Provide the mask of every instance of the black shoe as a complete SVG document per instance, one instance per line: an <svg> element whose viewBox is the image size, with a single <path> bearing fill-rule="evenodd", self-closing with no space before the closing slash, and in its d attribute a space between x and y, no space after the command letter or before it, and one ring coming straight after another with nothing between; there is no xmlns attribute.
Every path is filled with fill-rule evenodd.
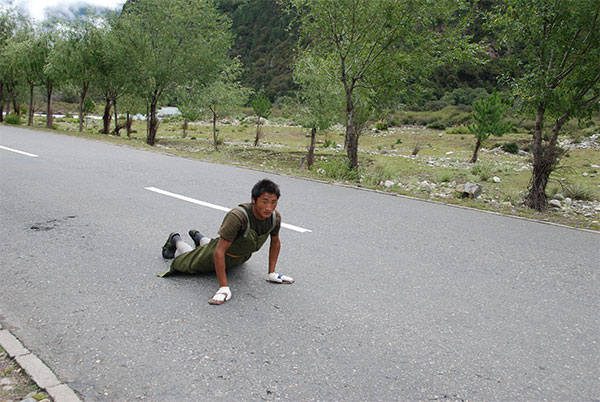
<svg viewBox="0 0 600 402"><path fill-rule="evenodd" d="M190 230L188 233L189 235L192 239L195 245L195 247L198 247L200 245L200 241L204 236L197 230Z"/></svg>
<svg viewBox="0 0 600 402"><path fill-rule="evenodd" d="M173 240L174 237L179 236L179 234L175 232L174 232L169 235L169 236L166 242L162 248L162 254L163 258L168 259L173 259L175 255L176 249L175 243Z"/></svg>

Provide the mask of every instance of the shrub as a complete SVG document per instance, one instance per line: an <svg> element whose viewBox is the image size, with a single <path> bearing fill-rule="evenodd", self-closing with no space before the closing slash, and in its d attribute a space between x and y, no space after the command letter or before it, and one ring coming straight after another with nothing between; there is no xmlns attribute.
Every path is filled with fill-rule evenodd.
<svg viewBox="0 0 600 402"><path fill-rule="evenodd" d="M430 101L426 103L423 107L424 110L435 111L437 111L449 106L449 103L444 101L438 100L434 100L436 101Z"/></svg>
<svg viewBox="0 0 600 402"><path fill-rule="evenodd" d="M470 132L467 126L461 125L454 127L446 130L446 133L451 134L470 134Z"/></svg>
<svg viewBox="0 0 600 402"><path fill-rule="evenodd" d="M518 154L519 150L519 147L517 143L513 142L509 143L506 143L501 145L502 150L505 152L513 154Z"/></svg>
<svg viewBox="0 0 600 402"><path fill-rule="evenodd" d="M449 182L453 179L453 175L452 172L446 171L438 174L438 181L444 183Z"/></svg>
<svg viewBox="0 0 600 402"><path fill-rule="evenodd" d="M380 120L375 123L375 128L380 131L384 131L388 129L389 126L387 121L385 120Z"/></svg>
<svg viewBox="0 0 600 402"><path fill-rule="evenodd" d="M401 138L397 138L395 144L399 145L402 144L402 140Z"/></svg>
<svg viewBox="0 0 600 402"><path fill-rule="evenodd" d="M361 181L370 184L379 185L379 183L394 179L396 176L396 172L394 168L388 164L384 163L376 162L374 166L368 168L363 171L361 177Z"/></svg>
<svg viewBox="0 0 600 402"><path fill-rule="evenodd" d="M434 121L434 122L427 124L427 128L431 129L444 130L446 129L446 124L441 121Z"/></svg>
<svg viewBox="0 0 600 402"><path fill-rule="evenodd" d="M492 170L490 164L485 164L477 163L472 166L471 171L471 172L474 176L478 176L482 181L487 181L492 175Z"/></svg>
<svg viewBox="0 0 600 402"><path fill-rule="evenodd" d="M4 121L8 124L14 125L18 125L22 124L21 119L21 117L17 114L13 112L10 113L10 114L5 117Z"/></svg>
<svg viewBox="0 0 600 402"><path fill-rule="evenodd" d="M589 201L593 201L598 200L598 195L595 190L591 187L581 184L577 182L573 183L569 183L561 182L563 196L576 200Z"/></svg>
<svg viewBox="0 0 600 402"><path fill-rule="evenodd" d="M337 157L329 160L315 162L312 168L314 170L318 173L330 178L337 180L342 180L357 181L359 178L359 174L357 170L350 169L350 160L344 157Z"/></svg>

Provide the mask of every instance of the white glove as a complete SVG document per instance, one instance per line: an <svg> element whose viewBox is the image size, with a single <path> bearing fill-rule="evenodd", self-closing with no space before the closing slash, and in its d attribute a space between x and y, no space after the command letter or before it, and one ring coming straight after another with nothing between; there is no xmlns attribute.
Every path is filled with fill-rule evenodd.
<svg viewBox="0 0 600 402"><path fill-rule="evenodd" d="M213 297L213 298L209 300L209 304L218 305L222 304L226 301L230 300L232 296L232 292L228 286L224 286L226 287L220 287L219 289Z"/></svg>
<svg viewBox="0 0 600 402"><path fill-rule="evenodd" d="M292 277L280 274L274 272L268 274L268 278L267 281L275 283L289 284L294 283L294 279Z"/></svg>

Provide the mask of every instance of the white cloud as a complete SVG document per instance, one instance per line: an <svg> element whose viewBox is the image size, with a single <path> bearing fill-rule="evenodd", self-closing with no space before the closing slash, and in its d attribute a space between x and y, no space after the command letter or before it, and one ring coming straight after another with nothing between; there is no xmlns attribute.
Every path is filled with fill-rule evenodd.
<svg viewBox="0 0 600 402"><path fill-rule="evenodd" d="M48 7L54 7L56 6L67 7L74 4L81 5L85 5L85 4L110 8L114 9L119 8L125 3L125 0L0 0L0 6L10 6L17 7L22 10L36 20L41 21L45 16L44 10Z"/></svg>

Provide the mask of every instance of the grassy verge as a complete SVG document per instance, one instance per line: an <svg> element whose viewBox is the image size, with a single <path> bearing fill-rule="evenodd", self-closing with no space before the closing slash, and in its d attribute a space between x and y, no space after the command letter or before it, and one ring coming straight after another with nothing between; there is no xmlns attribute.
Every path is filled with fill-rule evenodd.
<svg viewBox="0 0 600 402"><path fill-rule="evenodd" d="M600 212L595 210L600 192L600 150L591 148L576 148L569 151L553 174L548 189L550 195L560 192L573 199L575 206L577 197L596 202L585 211L568 208L540 213L521 207L520 203L529 183L531 161L529 153L514 154L502 151L502 145L514 143L520 150L527 149L532 135L525 133L515 133L491 139L484 144L476 164L468 163L473 151L474 138L459 127L444 131L415 126L396 127L382 131L372 130L362 135L360 142L359 172L349 172L344 163L344 133L342 129L323 132L318 135L315 166L309 170L302 166L309 142L308 131L299 127L279 126L265 126L259 147L252 146L256 128L251 124L221 124L218 129L221 143L217 152L212 145L212 126L198 122L189 124L187 137L183 138L183 122L175 120L161 122L155 148L145 145L146 124L143 120L134 122L134 132L129 139L123 129L120 137L100 134L101 121L89 119L84 133L79 133L77 118L55 118L56 132L84 137L218 163L237 165L282 174L338 182L405 195L567 225L572 227L600 230ZM475 200L459 198L454 189L456 185L468 181L478 182L483 188L482 195ZM44 118L36 118L35 128L44 128Z"/></svg>

